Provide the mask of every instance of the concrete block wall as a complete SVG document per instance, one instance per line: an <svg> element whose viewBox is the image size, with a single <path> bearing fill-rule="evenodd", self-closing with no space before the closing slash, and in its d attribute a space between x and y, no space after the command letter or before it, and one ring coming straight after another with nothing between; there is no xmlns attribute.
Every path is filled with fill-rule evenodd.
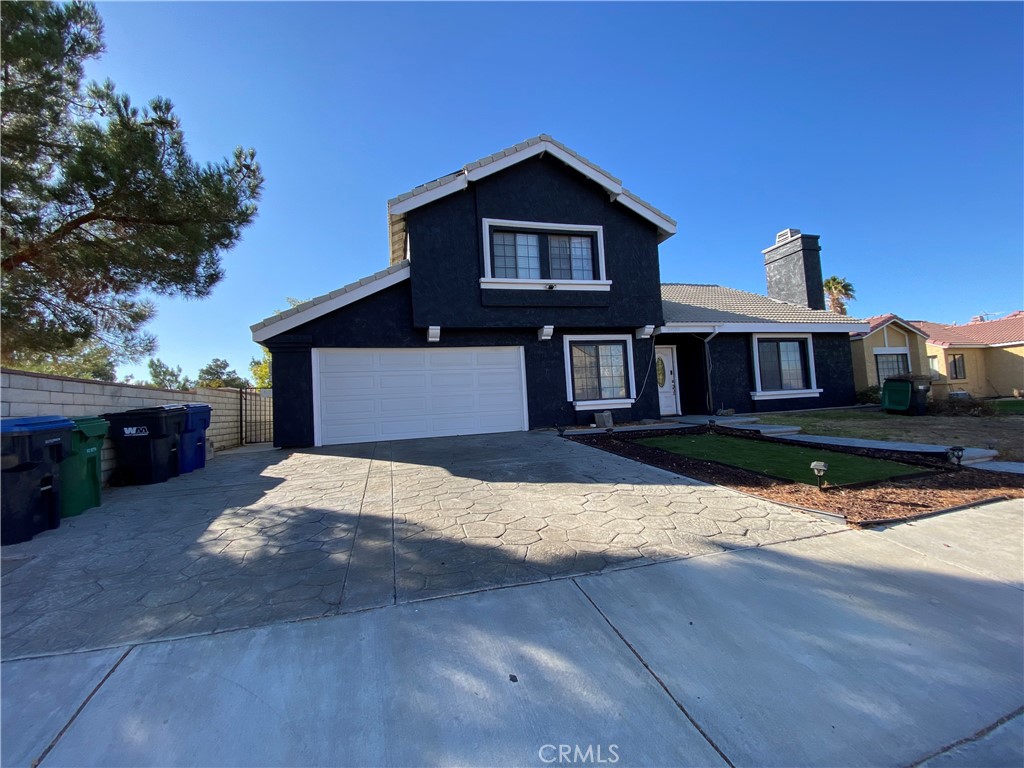
<svg viewBox="0 0 1024 768"><path fill-rule="evenodd" d="M184 391L159 389L134 385L104 382L3 369L0 373L0 417L56 415L74 418L160 405L197 402L209 404L212 410L207 439L212 441L216 450L237 447L241 442L239 411L241 393L236 389L218 389L200 388ZM112 442L107 438L103 451L103 473L106 480L114 466L114 452Z"/></svg>

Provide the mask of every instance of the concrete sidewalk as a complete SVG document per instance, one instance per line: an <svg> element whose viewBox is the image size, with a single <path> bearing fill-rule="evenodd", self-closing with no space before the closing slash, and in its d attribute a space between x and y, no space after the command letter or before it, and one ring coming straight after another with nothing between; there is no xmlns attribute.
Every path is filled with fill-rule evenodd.
<svg viewBox="0 0 1024 768"><path fill-rule="evenodd" d="M539 765L558 763L559 750L628 765L827 765L996 764L1024 759L1016 719L980 738L970 738L1020 709L1024 682L1024 597L1021 584L1024 507L1016 500L877 531L846 531L816 538L312 620L107 650L6 662L2 665L3 765L85 765ZM991 562L982 569L978 557L987 547Z"/></svg>

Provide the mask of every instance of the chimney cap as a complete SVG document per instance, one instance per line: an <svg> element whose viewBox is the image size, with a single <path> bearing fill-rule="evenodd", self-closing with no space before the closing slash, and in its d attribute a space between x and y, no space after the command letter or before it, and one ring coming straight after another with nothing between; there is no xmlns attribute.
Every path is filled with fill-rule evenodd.
<svg viewBox="0 0 1024 768"><path fill-rule="evenodd" d="M793 228L788 228L776 234L776 245L778 245L801 235L801 230Z"/></svg>

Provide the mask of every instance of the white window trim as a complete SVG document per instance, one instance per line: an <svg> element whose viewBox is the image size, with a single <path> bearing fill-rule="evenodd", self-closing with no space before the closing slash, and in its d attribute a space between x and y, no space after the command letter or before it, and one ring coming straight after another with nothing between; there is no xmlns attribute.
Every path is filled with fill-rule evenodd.
<svg viewBox="0 0 1024 768"><path fill-rule="evenodd" d="M903 354L909 356L910 352L909 347L877 347L872 350L874 355L892 355Z"/></svg>
<svg viewBox="0 0 1024 768"><path fill-rule="evenodd" d="M815 371L815 365L812 334L794 333L766 333L764 334L752 334L753 358L756 390L749 393L753 400L769 400L814 397L818 397L824 390L817 387ZM806 389L796 390L763 390L761 382L760 373L758 341L762 339L801 339L806 340L810 387Z"/></svg>
<svg viewBox="0 0 1024 768"><path fill-rule="evenodd" d="M563 347L566 382L566 401L573 403L575 409L580 411L627 407L631 406L635 401L636 397L635 376L633 353L632 336L628 334L568 335L563 337ZM628 372L626 377L629 390L629 397L624 399L575 401L573 395L571 357L571 342L587 342L591 343L610 342L625 342L627 357Z"/></svg>
<svg viewBox="0 0 1024 768"><path fill-rule="evenodd" d="M482 289L566 290L609 291L612 283L607 279L603 238L603 225L565 224L482 218L482 234L484 265L484 277L479 280ZM594 235L597 251L598 274L594 280L536 279L497 278L492 275L490 229L502 227L550 232L567 232L588 233Z"/></svg>

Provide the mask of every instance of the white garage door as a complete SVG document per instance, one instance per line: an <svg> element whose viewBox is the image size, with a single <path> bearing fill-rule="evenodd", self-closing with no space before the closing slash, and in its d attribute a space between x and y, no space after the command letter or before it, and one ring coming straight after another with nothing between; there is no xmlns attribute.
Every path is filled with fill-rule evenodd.
<svg viewBox="0 0 1024 768"><path fill-rule="evenodd" d="M521 347L475 347L467 348L401 349L313 349L315 436L316 445L326 445L412 438L527 430L528 426L526 407L523 352Z"/></svg>

